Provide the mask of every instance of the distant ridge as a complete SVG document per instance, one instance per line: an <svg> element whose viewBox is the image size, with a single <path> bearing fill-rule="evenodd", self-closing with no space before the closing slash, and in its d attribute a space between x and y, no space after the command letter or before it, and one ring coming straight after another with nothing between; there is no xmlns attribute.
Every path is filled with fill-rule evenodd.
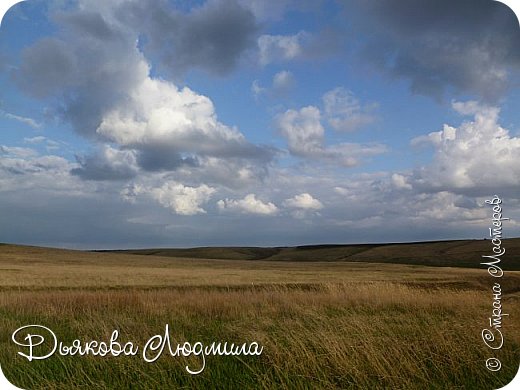
<svg viewBox="0 0 520 390"><path fill-rule="evenodd" d="M486 268L480 264L483 255L493 255L492 246L490 238L480 240L461 240L373 244L353 244L349 245L333 244L307 245L291 247L208 247L186 248L167 248L124 250L108 250L96 252L108 252L181 258L245 260L282 261L338 261L380 263L411 264L434 266L440 266ZM506 252L502 257L501 267L505 270L520 270L520 238L509 238L502 241Z"/></svg>

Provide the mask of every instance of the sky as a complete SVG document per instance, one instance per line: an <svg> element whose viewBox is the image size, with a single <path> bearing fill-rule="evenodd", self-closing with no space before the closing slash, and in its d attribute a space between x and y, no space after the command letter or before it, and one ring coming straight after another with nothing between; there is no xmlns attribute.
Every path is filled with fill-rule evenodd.
<svg viewBox="0 0 520 390"><path fill-rule="evenodd" d="M504 237L520 237L520 26L514 13L502 3L485 0L343 0L218 0L196 1L152 0L28 0L11 7L0 25L0 242L85 249L214 246L280 246L312 244L398 242L489 237L493 210L484 201L498 195L503 201Z"/></svg>

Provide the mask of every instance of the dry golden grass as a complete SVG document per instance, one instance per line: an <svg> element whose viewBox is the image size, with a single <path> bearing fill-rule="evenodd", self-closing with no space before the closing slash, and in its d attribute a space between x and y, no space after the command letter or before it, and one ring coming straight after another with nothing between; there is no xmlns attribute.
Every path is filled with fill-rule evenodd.
<svg viewBox="0 0 520 390"><path fill-rule="evenodd" d="M88 252L3 245L0 249L0 288L106 288L129 287L209 286L224 286L258 284L317 283L374 281L389 281L432 284L441 282L446 285L473 287L489 283L485 271L481 269L468 269L428 267L414 265L336 262L291 262L191 259L92 252ZM520 272L510 272L509 275L520 275Z"/></svg>
<svg viewBox="0 0 520 390"><path fill-rule="evenodd" d="M0 362L5 373L19 386L36 389L102 388L133 388L139 383L142 388L341 388L392 388L401 389L450 388L492 389L507 383L517 369L520 340L520 310L518 290L520 274L509 271L503 279L503 305L510 318L504 318L505 347L494 354L481 342L480 333L491 313L491 279L484 269L462 269L383 264L266 262L178 259L120 254L90 253L4 246L0 250ZM197 360L164 356L152 365L137 358L75 358L53 357L44 361L30 363L16 355L17 347L9 340L13 330L31 323L43 324L54 330L63 340L82 339L106 340L114 329L120 330L122 340L130 340L142 345L150 336L161 333L168 322L175 341L203 341L258 342L265 346L263 356L244 358L218 357L208 358L205 372L195 377L185 372L185 364L197 364ZM504 365L500 373L492 373L485 368L484 360L491 356L498 356Z"/></svg>

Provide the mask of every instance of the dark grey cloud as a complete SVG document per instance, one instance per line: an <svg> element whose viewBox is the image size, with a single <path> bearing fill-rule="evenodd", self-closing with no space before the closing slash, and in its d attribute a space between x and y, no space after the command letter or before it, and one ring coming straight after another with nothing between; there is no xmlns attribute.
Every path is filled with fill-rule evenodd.
<svg viewBox="0 0 520 390"><path fill-rule="evenodd" d="M124 34L121 32L113 28L107 20L99 13L83 10L82 12L70 13L60 11L56 12L53 16L54 21L62 26L68 31L73 33L87 36L95 40L99 40L103 41L108 40L120 39L124 40Z"/></svg>
<svg viewBox="0 0 520 390"><path fill-rule="evenodd" d="M92 138L98 137L95 132L104 112L112 107L114 103L125 97L127 92L148 72L141 54L135 49L135 37L133 33L124 32L121 26L109 25L101 14L94 15L81 10L74 10L67 13L60 13L55 18L60 29L57 36L44 38L23 50L20 67L13 72L14 79L25 92L38 98L56 98L61 102L53 107L54 114L66 122L70 122L76 131L81 135Z"/></svg>
<svg viewBox="0 0 520 390"><path fill-rule="evenodd" d="M259 29L253 13L232 0L209 1L200 7L192 9L188 14L172 9L166 1L152 1L130 2L122 5L117 14L122 21L140 30L144 37L143 42L144 52L160 59L162 65L176 75L188 69L195 67L220 75L228 73L235 67L244 52L255 45L255 36Z"/></svg>
<svg viewBox="0 0 520 390"><path fill-rule="evenodd" d="M70 173L85 180L93 180L97 181L112 180L126 180L134 178L137 174L138 170L136 164L135 152L129 151L120 151L107 146L93 154L85 156L76 156L77 162L80 166L71 170Z"/></svg>
<svg viewBox="0 0 520 390"><path fill-rule="evenodd" d="M517 75L520 68L520 30L515 14L503 4L492 0L445 0L427 1L405 0L398 1L384 0L364 0L357 2L357 9L352 8L351 3L347 3L346 10L357 29L368 33L363 50L364 57L391 76L408 79L413 92L441 99L447 90L451 89L460 94L470 93L489 101L497 101L507 90L512 72ZM360 11L363 17L354 17L355 13Z"/></svg>
<svg viewBox="0 0 520 390"><path fill-rule="evenodd" d="M53 38L43 38L30 47L24 50L22 54L22 60L20 68L14 72L14 77L18 84L27 92L33 96L38 98L45 97L60 92L63 88L71 86L76 83L77 76L77 58L69 49L66 43L61 40Z"/></svg>
<svg viewBox="0 0 520 390"><path fill-rule="evenodd" d="M173 171L182 166L193 167L197 167L200 165L197 156L184 156L167 147L158 147L150 148L150 147L140 150L137 156L137 162L143 170L152 172L159 171Z"/></svg>

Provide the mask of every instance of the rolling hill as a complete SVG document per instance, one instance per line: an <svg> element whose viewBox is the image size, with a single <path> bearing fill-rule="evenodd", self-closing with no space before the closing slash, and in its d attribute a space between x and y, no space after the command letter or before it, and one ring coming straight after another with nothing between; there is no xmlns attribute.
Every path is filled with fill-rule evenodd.
<svg viewBox="0 0 520 390"><path fill-rule="evenodd" d="M335 245L313 245L289 247L221 247L174 248L140 249L129 250L99 251L141 255L146 255L183 258L242 260L285 261L335 261L381 263L410 264L433 266L484 268L480 263L483 255L493 255L491 240L460 240L402 243ZM520 270L520 238L503 239L502 247L507 250L500 264L504 270Z"/></svg>

